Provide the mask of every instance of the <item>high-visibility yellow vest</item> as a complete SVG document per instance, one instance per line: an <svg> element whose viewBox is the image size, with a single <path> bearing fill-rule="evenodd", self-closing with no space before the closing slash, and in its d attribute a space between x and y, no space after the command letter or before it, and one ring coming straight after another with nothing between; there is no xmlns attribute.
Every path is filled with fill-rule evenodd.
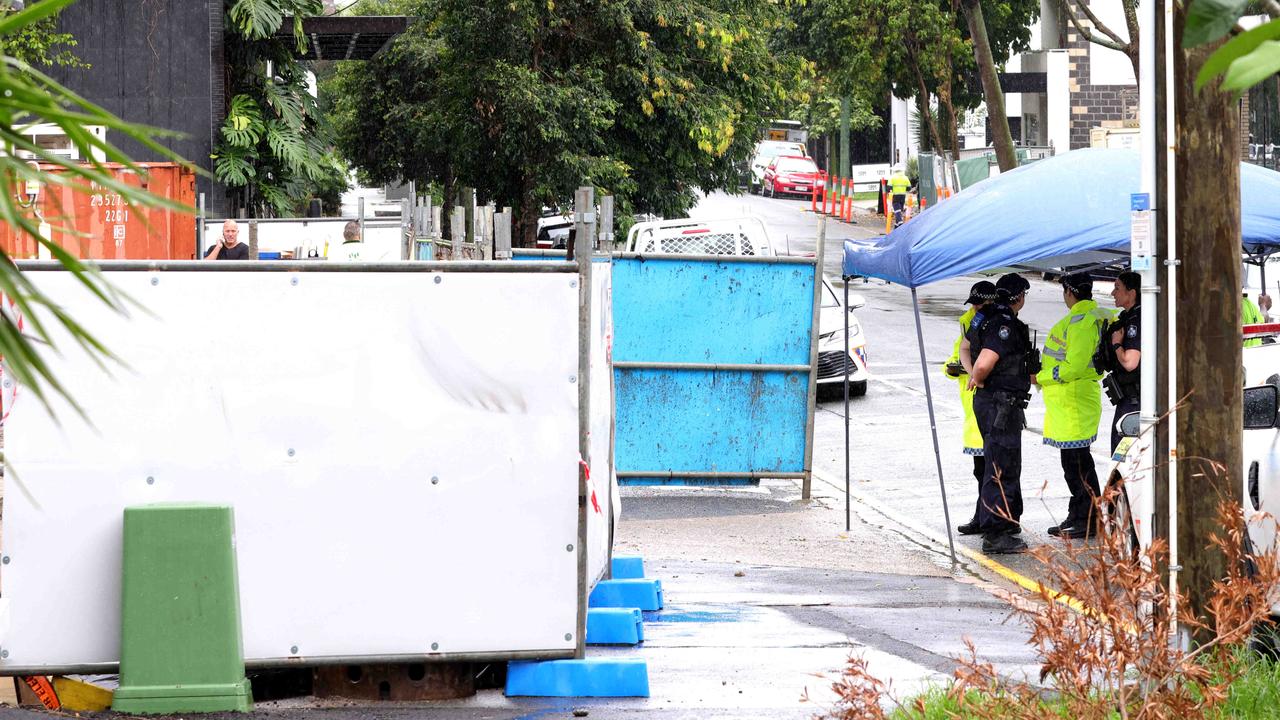
<svg viewBox="0 0 1280 720"><path fill-rule="evenodd" d="M910 187L910 179L903 173L895 173L889 179L890 193L894 195L902 194L906 194Z"/></svg>
<svg viewBox="0 0 1280 720"><path fill-rule="evenodd" d="M1242 296L1241 311L1242 309L1242 325L1257 324L1265 323L1265 319L1258 307L1253 302L1248 296ZM1262 342L1261 338L1252 338L1244 341L1243 347L1254 347L1261 346Z"/></svg>
<svg viewBox="0 0 1280 720"><path fill-rule="evenodd" d="M984 442L972 407L974 391L968 390L969 375L963 374L956 379L958 385L961 403L964 415L963 452L968 455L983 455ZM952 354L943 366L944 374L947 365L959 362L961 343L971 324L977 312L977 308L971 307L959 317L960 333L954 344Z"/></svg>
<svg viewBox="0 0 1280 720"><path fill-rule="evenodd" d="M1043 438L1045 444L1064 449L1088 447L1096 437L1101 416L1101 388L1099 382L1103 375L1094 365L1093 358L1099 344L1101 334L1113 319L1112 312L1099 307L1094 300L1081 300L1052 328L1042 351L1042 369L1037 375L1037 382L1041 388L1046 409Z"/></svg>

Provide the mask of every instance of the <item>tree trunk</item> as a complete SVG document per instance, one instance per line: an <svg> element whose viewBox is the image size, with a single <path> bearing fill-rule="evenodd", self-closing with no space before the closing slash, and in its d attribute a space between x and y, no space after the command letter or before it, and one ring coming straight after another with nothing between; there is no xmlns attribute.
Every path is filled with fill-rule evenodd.
<svg viewBox="0 0 1280 720"><path fill-rule="evenodd" d="M979 0L964 0L963 6L974 47L975 57L978 66L993 136L993 142L1000 171L1005 172L1017 168L1017 161L996 66L988 38L981 6Z"/></svg>
<svg viewBox="0 0 1280 720"><path fill-rule="evenodd" d="M515 235L518 247L535 247L537 238L537 224L541 214L541 208L534 195L534 182L532 174L527 174L521 181L518 223Z"/></svg>
<svg viewBox="0 0 1280 720"><path fill-rule="evenodd" d="M1215 83L1198 93L1193 89L1196 75L1218 43L1189 50L1181 50L1186 17L1185 4L1174 5L1174 86L1177 157L1173 171L1176 183L1176 237L1181 269L1177 278L1177 350L1178 396L1191 396L1177 416L1179 562L1182 566L1179 583L1191 610L1206 621L1212 583L1225 575L1225 557L1210 542L1210 534L1224 532L1215 512L1220 502L1240 503L1243 430L1241 308L1240 148L1237 103ZM1199 643L1212 634L1211 630L1192 636Z"/></svg>
<svg viewBox="0 0 1280 720"><path fill-rule="evenodd" d="M958 159L959 155L958 123L951 94L951 81L949 80L940 85L938 95L940 104L947 112L948 132L953 158ZM950 69L947 76L950 77Z"/></svg>

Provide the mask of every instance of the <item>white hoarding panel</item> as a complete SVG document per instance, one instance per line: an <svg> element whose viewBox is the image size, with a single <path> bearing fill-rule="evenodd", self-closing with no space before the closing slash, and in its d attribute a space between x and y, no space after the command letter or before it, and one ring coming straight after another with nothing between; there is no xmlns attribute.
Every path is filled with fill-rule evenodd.
<svg viewBox="0 0 1280 720"><path fill-rule="evenodd" d="M62 272L32 272L30 277L129 365L107 376L83 353L64 341L52 367L87 413L88 423L63 403L55 403L56 420L28 393L19 393L5 430L9 468L0 577L12 620L0 669L118 661L122 508L178 500L234 505L245 651L249 663L280 658L539 651L570 654L576 641L578 448L576 275L560 273L106 272L108 279L145 308L126 319L105 310Z"/></svg>
<svg viewBox="0 0 1280 720"><path fill-rule="evenodd" d="M606 261L594 263L592 269L590 408L590 448L587 525L588 533L588 580L591 585L605 574L610 561L614 522L620 514L620 502L613 460L613 376L611 354L613 334L612 313L612 264Z"/></svg>

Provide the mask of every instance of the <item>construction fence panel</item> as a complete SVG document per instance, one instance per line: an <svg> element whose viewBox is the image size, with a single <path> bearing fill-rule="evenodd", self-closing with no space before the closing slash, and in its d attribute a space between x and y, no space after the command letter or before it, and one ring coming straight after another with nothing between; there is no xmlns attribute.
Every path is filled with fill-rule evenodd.
<svg viewBox="0 0 1280 720"><path fill-rule="evenodd" d="M613 272L614 352L616 394L616 464L621 484L739 484L770 476L801 476L808 470L810 360L813 339L815 264L807 262L684 257L674 255L626 256L615 256Z"/></svg>
<svg viewBox="0 0 1280 720"><path fill-rule="evenodd" d="M613 460L615 451L613 426L614 380L609 357L613 340L612 294L612 269L607 257L594 261L592 269L590 352L590 456L588 464L588 579L594 582L604 576L610 565L614 525L621 512L621 503Z"/></svg>
<svg viewBox="0 0 1280 720"><path fill-rule="evenodd" d="M47 360L85 415L55 397L48 407L20 388L6 426L7 494L3 532L0 674L34 668L95 668L119 661L122 509L139 504L193 501L229 504L234 507L245 657L251 667L391 656L447 659L574 656L578 635L577 600L589 584L578 572L579 535L578 274L569 269L458 272L407 264L422 271L204 271L188 267L157 271L103 271L106 279L146 309L124 316L108 310L66 272L28 271L36 286L105 342L123 363L104 372L64 334ZM595 568L611 516L601 512L591 544ZM601 407L591 430L607 437L607 407ZM598 326L597 353L607 352L607 324ZM602 484L610 473L593 467Z"/></svg>

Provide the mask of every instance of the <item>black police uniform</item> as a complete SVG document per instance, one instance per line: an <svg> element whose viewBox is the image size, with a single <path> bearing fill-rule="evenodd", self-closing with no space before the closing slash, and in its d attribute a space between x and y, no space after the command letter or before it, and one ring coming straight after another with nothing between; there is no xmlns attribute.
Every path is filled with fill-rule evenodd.
<svg viewBox="0 0 1280 720"><path fill-rule="evenodd" d="M1133 308L1123 311L1115 322L1107 329L1103 341L1107 349L1111 373L1106 383L1108 396L1116 406L1111 431L1111 451L1114 452L1122 437L1115 426L1120 418L1129 413L1139 411L1140 371L1140 364L1131 371L1123 369L1116 359L1116 349L1112 345L1112 336L1117 329L1122 331L1121 347L1125 350L1141 350L1140 306L1136 304Z"/></svg>
<svg viewBox="0 0 1280 720"><path fill-rule="evenodd" d="M979 343L972 344L974 363L984 348L997 353L1000 359L974 396L973 407L984 442L985 469L978 510L978 530L988 539L1017 530L1023 507L1020 483L1021 465L1021 434L1025 419L1024 410L1029 399L1030 380L1025 360L1032 349L1028 325L1019 320L1007 304L998 303L986 313L978 333Z"/></svg>

